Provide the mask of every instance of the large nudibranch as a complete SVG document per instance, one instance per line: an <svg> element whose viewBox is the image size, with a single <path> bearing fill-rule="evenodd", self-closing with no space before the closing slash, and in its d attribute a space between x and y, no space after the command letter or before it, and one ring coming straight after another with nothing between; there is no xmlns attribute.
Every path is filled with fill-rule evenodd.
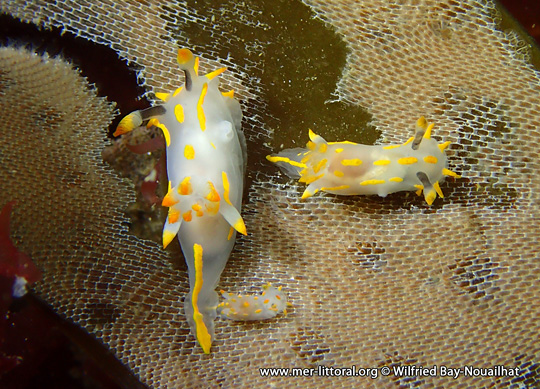
<svg viewBox="0 0 540 389"><path fill-rule="evenodd" d="M177 234L187 263L189 272L190 291L185 300L184 310L192 330L205 353L209 353L214 335L214 321L217 315L218 297L215 289L235 242L236 231L246 235L246 227L240 214L242 198L244 173L246 165L246 143L241 127L242 114L240 104L235 100L233 90L223 93L219 91L219 75L227 69L221 68L203 76L198 76L198 59L187 49L179 49L177 59L181 69L185 75L185 84L170 94L158 93L157 97L163 100L165 104L129 114L118 125L115 136L126 133L146 122L148 126L157 126L162 130L166 141L167 167L169 190L162 203L169 209L163 232L163 246L167 246Z"/></svg>
<svg viewBox="0 0 540 389"><path fill-rule="evenodd" d="M308 198L319 191L342 195L378 195L384 198L387 194L402 191L417 191L418 195L424 194L425 200L430 206L438 195L444 197L439 185L447 176L460 177L447 168L447 157L444 150L449 146L450 141L439 144L430 137L434 124L428 124L425 118L421 117L417 122L417 130L414 136L402 144L392 145L366 145L349 142L327 142L320 136L309 130L310 140L307 144L307 149L299 148L283 150L276 155L267 156L268 160L277 164L287 175L308 185L303 194L302 199Z"/></svg>

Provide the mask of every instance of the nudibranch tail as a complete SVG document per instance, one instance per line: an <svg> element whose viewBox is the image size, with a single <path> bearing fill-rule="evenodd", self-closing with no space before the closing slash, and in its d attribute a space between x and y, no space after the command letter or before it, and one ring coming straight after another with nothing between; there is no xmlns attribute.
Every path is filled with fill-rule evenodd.
<svg viewBox="0 0 540 389"><path fill-rule="evenodd" d="M185 299L184 306L185 315L193 333L205 352L209 352L214 335L214 321L217 315L216 309L219 302L218 295L215 288L234 244L234 239L227 240L229 226L222 218L209 225L202 223L194 224L194 229L181 231L179 238L189 271L190 291ZM192 241L197 242L189 246ZM207 234L203 233L207 229Z"/></svg>
<svg viewBox="0 0 540 389"><path fill-rule="evenodd" d="M420 195L423 191L426 204L431 205L438 195L444 197L439 185L447 176L460 177L447 168L447 157L444 151L451 142L438 144L431 136L434 125L422 117L417 122L417 132L403 144L376 146L363 145L350 142L329 142L309 129L309 141L305 149L286 149L275 155L267 156L268 160L277 164L288 175L307 185L301 199L305 199L321 191L342 195L375 194L384 197L390 193L417 190Z"/></svg>

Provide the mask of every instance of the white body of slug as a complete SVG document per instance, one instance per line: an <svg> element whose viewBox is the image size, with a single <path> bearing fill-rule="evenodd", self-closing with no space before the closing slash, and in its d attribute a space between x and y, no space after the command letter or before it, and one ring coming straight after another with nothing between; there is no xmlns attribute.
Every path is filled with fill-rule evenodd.
<svg viewBox="0 0 540 389"><path fill-rule="evenodd" d="M140 125L145 121L162 129L167 145L167 170L169 182L169 190L162 204L170 208L163 232L163 243L165 248L177 234L189 269L190 292L185 299L185 314L193 332L205 353L209 353L214 334L214 321L217 315L218 297L215 289L235 242L236 231L246 235L246 228L240 214L242 200L244 173L246 165L245 139L241 130L242 115L240 105L233 97L233 92L222 93L219 89L219 75L225 67L203 76L198 76L198 61L188 49L179 49L178 62L185 75L185 85L170 94L157 94L165 103L161 106L131 113L120 122L115 135L123 134Z"/></svg>
<svg viewBox="0 0 540 389"><path fill-rule="evenodd" d="M437 196L444 197L439 185L447 176L460 177L447 168L447 157L444 151L451 142L438 144L431 136L433 125L426 122L425 117L418 119L416 135L403 144L370 146L346 141L342 142L328 142L310 130L309 135L310 139L306 149L300 148L283 150L276 155L266 157L270 162L275 162L286 174L308 185L303 194L302 199L309 197L320 191L343 195L378 195L384 197L388 194L401 191L416 191L420 195L423 191L426 202L431 205Z"/></svg>

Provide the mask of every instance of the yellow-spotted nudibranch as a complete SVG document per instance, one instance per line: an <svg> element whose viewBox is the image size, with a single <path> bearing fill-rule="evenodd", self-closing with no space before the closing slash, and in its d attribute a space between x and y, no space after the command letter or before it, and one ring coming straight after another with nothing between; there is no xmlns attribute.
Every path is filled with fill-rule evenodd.
<svg viewBox="0 0 540 389"><path fill-rule="evenodd" d="M439 144L430 137L434 124L428 124L425 118L421 117L417 122L416 134L403 144L391 145L365 145L348 142L327 142L320 136L309 130L310 140L307 145L307 149L300 148L283 150L276 155L267 156L268 160L277 164L287 175L308 185L303 194L302 199L308 198L319 191L342 195L378 195L384 198L387 194L402 191L417 191L418 195L424 194L425 200L430 206L438 195L444 197L439 185L447 176L460 177L447 168L447 157L444 151L451 142Z"/></svg>
<svg viewBox="0 0 540 389"><path fill-rule="evenodd" d="M221 316L232 320L245 321L264 320L275 317L282 312L286 315L287 313L286 307L292 305L287 301L287 296L282 290L281 286L277 288L268 283L262 287L263 291L259 296L242 295L238 295L221 291L224 301L218 305L218 311Z"/></svg>
<svg viewBox="0 0 540 389"><path fill-rule="evenodd" d="M114 135L120 135L130 131L146 122L148 126L157 126L162 130L166 141L167 167L169 190L162 203L169 209L163 232L163 244L165 248L177 234L188 266L190 291L185 300L184 310L192 331L205 353L209 353L214 335L214 321L217 315L218 297L215 289L233 247L237 231L245 235L246 227L240 214L242 198L244 173L246 165L246 143L241 127L242 114L240 104L233 98L233 91L222 93L219 89L219 75L227 69L222 68L202 76L198 76L198 59L187 49L179 49L177 59L185 77L185 84L170 94L156 94L165 104L140 111L133 112L121 120Z"/></svg>

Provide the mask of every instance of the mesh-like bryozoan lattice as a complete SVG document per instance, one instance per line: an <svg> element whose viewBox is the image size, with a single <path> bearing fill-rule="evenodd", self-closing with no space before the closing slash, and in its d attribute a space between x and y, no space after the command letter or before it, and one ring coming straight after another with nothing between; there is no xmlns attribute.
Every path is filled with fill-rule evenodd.
<svg viewBox="0 0 540 389"><path fill-rule="evenodd" d="M158 244L130 235L124 210L135 197L133 189L100 159L106 145L105 130L112 117L111 107L91 91L81 77L60 59L45 59L22 50L0 50L0 102L3 114L1 138L1 202L20 200L13 216L14 242L42 268L45 277L35 288L55 309L99 338L150 387L306 387L399 387L532 387L540 384L539 240L540 84L538 71L527 63L527 53L514 35L498 29L498 14L490 1L389 1L312 0L308 6L290 1L198 4L154 1L104 2L33 0L2 3L2 11L43 26L57 26L112 49L142 67L142 79L151 92L170 91L180 83L173 57L177 46L190 47L201 59L203 70L216 68L216 61L229 67L223 82L235 88L243 104L250 163L248 190L243 212L249 235L239 239L219 284L229 291L255 291L268 280L284 286L294 306L289 314L266 322L244 323L216 320L216 338L210 355L204 354L189 331L180 300L189 287L184 266L171 267L180 254L163 251ZM359 106L365 108L382 136L376 142L402 142L412 134L414 122L422 115L435 124L434 138L453 141L449 149L450 168L464 177L441 185L446 196L429 207L412 193L396 193L385 198L320 194L300 202L301 188L284 180L262 157L272 151L262 144L274 135L288 147L304 144L309 126L330 141L347 139L365 143L366 118L356 114ZM336 367L431 366L520 367L519 377L384 377L372 378L346 377L261 377L259 367L315 367L321 365ZM343 41L347 47L347 63L333 98L352 105L330 102L325 78L336 68ZM301 30L316 23L324 47L311 46L305 52L293 43L313 33ZM293 32L290 8L303 19Z"/></svg>

